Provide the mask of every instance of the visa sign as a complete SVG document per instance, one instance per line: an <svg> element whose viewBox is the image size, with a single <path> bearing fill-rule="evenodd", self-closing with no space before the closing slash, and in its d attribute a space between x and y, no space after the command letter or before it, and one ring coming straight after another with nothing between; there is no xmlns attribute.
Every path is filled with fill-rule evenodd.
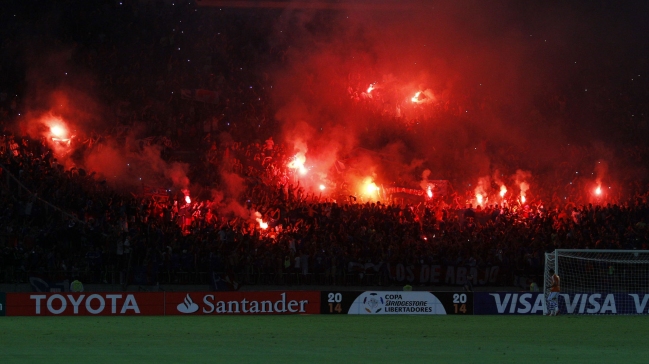
<svg viewBox="0 0 649 364"><path fill-rule="evenodd" d="M499 314L541 314L544 312L545 304L545 300L543 294L525 293L520 294L518 293L490 293L489 296L491 296L495 305L496 311Z"/></svg>
<svg viewBox="0 0 649 364"><path fill-rule="evenodd" d="M564 314L649 314L649 294L645 293L573 293L567 294L559 294L559 304L560 312ZM546 300L544 294L539 292L529 293L496 293L474 292L474 314L535 314L540 315L545 312Z"/></svg>
<svg viewBox="0 0 649 364"><path fill-rule="evenodd" d="M560 294L565 304L565 311L570 314L575 313L583 314L585 313L590 314L617 313L616 301L613 294L607 294L602 298L602 294L596 293L594 294L573 294L571 300L571 295L567 294Z"/></svg>

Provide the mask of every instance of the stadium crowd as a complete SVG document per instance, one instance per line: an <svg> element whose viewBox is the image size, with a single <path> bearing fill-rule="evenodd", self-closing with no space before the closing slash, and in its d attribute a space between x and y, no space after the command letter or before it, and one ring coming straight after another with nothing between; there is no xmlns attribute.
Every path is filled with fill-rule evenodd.
<svg viewBox="0 0 649 364"><path fill-rule="evenodd" d="M17 148L7 148L2 156L4 192L2 196L2 263L5 281L21 277L21 272L39 275L55 272L83 276L87 282L116 281L125 282L137 273L139 283L200 281L198 273L217 272L226 273L245 283L292 283L309 276L312 283L342 284L346 274L373 273L374 281L389 284L393 274L388 267L397 265L435 264L472 267L499 266L505 280L515 273L528 276L541 274L544 253L559 248L592 249L647 249L648 237L646 223L649 211L643 198L621 204L548 207L538 204L507 206L490 205L476 208L448 205L366 202L324 200L292 183L280 145L265 151L256 144L229 152L237 162L223 164L245 177L246 190L237 209L214 205L208 200L185 202L181 195L168 198L126 195L113 189L82 170L63 170L42 142L23 139ZM244 157L261 153L273 161L264 163L264 159ZM256 218L269 224L263 229Z"/></svg>
<svg viewBox="0 0 649 364"><path fill-rule="evenodd" d="M26 108L25 89L5 72L0 85L0 176L2 187L0 198L0 283L18 282L35 275L52 281L78 277L89 283L208 283L213 272L244 284L394 284L393 266L427 264L462 267L501 267L497 284L510 284L514 275L537 276L543 273L544 253L559 248L598 249L649 249L647 190L643 180L635 179L623 187L627 196L610 196L610 203L592 204L586 199L575 198L583 187L578 179L557 183L574 173L569 165L557 166L553 176L536 180L537 198L527 204L468 206L462 190L442 203L413 202L394 199L384 202L364 202L345 195L325 199L301 187L286 166L291 156L290 146L267 139L277 127L271 111L268 78L257 71L260 65L283 61L284 51L260 40L269 26L259 25L265 19L258 15L238 16L236 11L210 13L210 21L193 12L191 5L148 1L126 1L97 7L70 0L67 27L59 30L61 39L76 46L62 57L67 71L83 69L98 75L99 97L112 107L115 122L99 136L113 137L125 128L145 125L145 135L168 138L167 151L190 150L198 157L189 173L192 183L216 190L225 187L227 174L239 177L246 188L227 205L215 203L204 192L188 204L180 192L154 196L115 189L89 171L61 166L47 141L23 135L12 127ZM9 35L20 31L18 22L7 22L3 27L3 69L20 69L19 43L9 41ZM218 90L218 102L210 103L180 96L182 88ZM623 152L639 164L649 156L649 148L628 144ZM573 159L588 159L594 148L567 144L563 153L573 155ZM516 168L525 152L518 151L500 163ZM633 130L643 130L647 125L628 125ZM269 224L263 229L257 219Z"/></svg>

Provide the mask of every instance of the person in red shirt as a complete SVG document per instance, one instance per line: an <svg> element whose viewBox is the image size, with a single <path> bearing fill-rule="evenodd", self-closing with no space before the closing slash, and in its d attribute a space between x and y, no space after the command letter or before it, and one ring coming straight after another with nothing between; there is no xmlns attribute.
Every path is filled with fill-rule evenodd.
<svg viewBox="0 0 649 364"><path fill-rule="evenodd" d="M548 306L548 311L547 315L555 316L559 314L558 300L559 296L560 288L560 278L553 269L550 269L549 272L551 276L552 282L550 289L550 293L547 300Z"/></svg>

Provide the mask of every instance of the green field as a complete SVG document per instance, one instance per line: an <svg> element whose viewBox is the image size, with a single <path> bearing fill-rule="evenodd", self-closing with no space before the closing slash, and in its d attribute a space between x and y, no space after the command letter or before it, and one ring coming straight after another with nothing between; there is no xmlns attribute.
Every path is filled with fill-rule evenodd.
<svg viewBox="0 0 649 364"><path fill-rule="evenodd" d="M2 363L27 362L83 362L87 363L116 362L229 362L247 362L260 363L277 362L402 363L406 362L421 363L519 363L523 362L538 363L649 363L649 316L561 316L557 317L503 316L342 316L307 315L301 316L86 317L0 317L0 359Z"/></svg>

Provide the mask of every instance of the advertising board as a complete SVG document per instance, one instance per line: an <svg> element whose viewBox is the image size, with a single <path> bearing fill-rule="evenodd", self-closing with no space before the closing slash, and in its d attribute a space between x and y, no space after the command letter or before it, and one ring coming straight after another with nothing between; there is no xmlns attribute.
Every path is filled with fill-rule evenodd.
<svg viewBox="0 0 649 364"><path fill-rule="evenodd" d="M255 314L259 315L278 314L320 314L320 291L279 291L257 292L239 292L166 292L166 305L165 311L167 315L206 314L246 315Z"/></svg>
<svg viewBox="0 0 649 364"><path fill-rule="evenodd" d="M408 291L323 291L320 299L321 305L321 313L326 314L411 314L432 315L461 314L473 314L473 297L471 292L442 292Z"/></svg>
<svg viewBox="0 0 649 364"><path fill-rule="evenodd" d="M570 294L559 294L559 306L562 313L573 314L622 314L626 315L633 314L645 314L649 313L649 293L572 293Z"/></svg>
<svg viewBox="0 0 649 364"><path fill-rule="evenodd" d="M487 315L494 314L536 314L543 315L545 308L545 299L543 294L539 292L519 292L521 293L503 292L492 293L484 292L474 292L474 313L477 315L483 314Z"/></svg>
<svg viewBox="0 0 649 364"><path fill-rule="evenodd" d="M129 293L125 292L119 293L114 292L108 293L8 293L6 299L6 316L53 316L60 315L64 316L105 315L164 315L164 292L149 293L141 292Z"/></svg>
<svg viewBox="0 0 649 364"><path fill-rule="evenodd" d="M649 314L649 293L560 293L558 301L560 315L561 314ZM541 315L545 312L546 300L544 294L540 292L531 292L509 293L501 292L497 293L478 292L474 293L475 314L537 315Z"/></svg>

